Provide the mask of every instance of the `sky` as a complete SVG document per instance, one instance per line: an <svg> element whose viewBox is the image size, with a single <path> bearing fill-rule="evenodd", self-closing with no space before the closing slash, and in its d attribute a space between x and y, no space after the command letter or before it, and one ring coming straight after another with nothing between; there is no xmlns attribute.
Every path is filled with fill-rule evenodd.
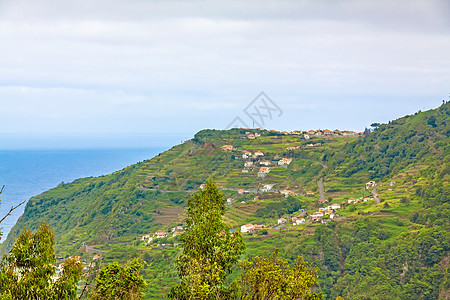
<svg viewBox="0 0 450 300"><path fill-rule="evenodd" d="M261 127L280 130L345 129L360 131L374 122L385 122L417 111L435 108L450 97L450 1L416 0L342 1L262 0L234 1L160 0L79 0L75 1L25 0L0 0L0 149L57 147L139 147L171 145L192 137L197 131L206 128L225 129L236 117L253 127L252 115L244 112L262 91L278 109Z"/></svg>

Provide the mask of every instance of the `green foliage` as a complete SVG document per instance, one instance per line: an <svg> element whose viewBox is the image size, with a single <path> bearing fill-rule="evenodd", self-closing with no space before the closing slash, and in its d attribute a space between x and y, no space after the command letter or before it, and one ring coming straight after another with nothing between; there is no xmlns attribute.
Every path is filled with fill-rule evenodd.
<svg viewBox="0 0 450 300"><path fill-rule="evenodd" d="M242 236L238 230L230 234L230 227L222 219L225 209L225 198L212 180L208 180L204 190L199 190L188 200L187 225L186 231L180 238L183 251L178 260L178 274L181 282L171 289L169 297L173 299L220 299L229 298L233 292L233 287L226 284L227 275L231 273L233 265L237 263L245 248Z"/></svg>
<svg viewBox="0 0 450 300"><path fill-rule="evenodd" d="M142 299L146 287L146 283L142 276L139 273L145 265L137 259L132 260L123 265L119 264L118 262L114 262L100 269L99 273L96 280L96 284L94 290L90 296L90 299L99 300L107 300L120 299L127 300Z"/></svg>
<svg viewBox="0 0 450 300"><path fill-rule="evenodd" d="M245 261L241 263L242 274L240 282L241 288L240 299L248 300L253 299L322 299L322 293L316 293L311 291L311 287L315 285L318 270L310 266L304 261L302 257L298 257L292 268L287 261L281 258L277 249L268 258L257 256L250 261Z"/></svg>
<svg viewBox="0 0 450 300"><path fill-rule="evenodd" d="M424 230L420 233L408 233L400 236L394 241L381 242L377 240L372 240L365 242L361 242L353 246L348 255L345 262L345 275L339 279L333 287L333 294L340 294L352 299L437 299L440 285L445 273L440 271L440 262L448 253L450 245L450 238L447 231L442 228Z"/></svg>
<svg viewBox="0 0 450 300"><path fill-rule="evenodd" d="M295 198L295 197L290 196L286 198L269 204L263 208L258 209L255 214L256 217L263 218L278 218L284 215L290 214L296 212L301 209L304 205L302 201Z"/></svg>
<svg viewBox="0 0 450 300"><path fill-rule="evenodd" d="M16 299L20 300L33 299L76 299L77 284L80 279L82 270L81 262L75 257L67 259L64 263L64 268L58 279L54 280L52 278L56 272L54 265L55 261L55 253L53 247L54 238L52 230L47 224L42 223L34 233L27 229L23 229L11 250L3 259L0 274L0 295L2 299Z"/></svg>

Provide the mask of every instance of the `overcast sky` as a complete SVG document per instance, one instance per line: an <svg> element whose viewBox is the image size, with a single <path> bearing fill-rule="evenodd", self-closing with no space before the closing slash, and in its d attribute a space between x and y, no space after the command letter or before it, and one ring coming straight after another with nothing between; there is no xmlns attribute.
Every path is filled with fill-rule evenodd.
<svg viewBox="0 0 450 300"><path fill-rule="evenodd" d="M362 130L373 122L383 122L418 111L436 107L450 96L450 1L391 1L266 1L199 1L107 0L48 1L0 0L0 127L0 148L52 146L145 146L177 143L204 128L224 129L236 116L251 124L243 110L263 90L284 113L266 122L265 127L272 129L315 129L320 128Z"/></svg>

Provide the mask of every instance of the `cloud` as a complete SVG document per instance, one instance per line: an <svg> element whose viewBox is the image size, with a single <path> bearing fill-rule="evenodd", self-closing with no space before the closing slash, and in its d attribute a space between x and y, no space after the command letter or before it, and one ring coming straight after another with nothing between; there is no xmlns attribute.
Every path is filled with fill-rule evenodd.
<svg viewBox="0 0 450 300"><path fill-rule="evenodd" d="M432 103L436 97L447 94L450 80L450 40L449 5L447 1L260 1L104 1L49 1L6 0L0 3L0 37L3 46L0 50L0 99L3 108L0 117L11 125L1 126L0 132L35 130L42 132L71 130L104 132L121 130L131 132L161 129L174 132L180 125L184 128L220 127L241 110L261 90L273 95L284 105L299 113L305 109L318 112L323 107L352 107L352 102L344 99L363 99L401 101L409 97ZM414 105L414 101L394 107ZM336 105L337 98L346 105ZM141 126L149 115L151 120ZM334 113L327 116L337 120Z"/></svg>

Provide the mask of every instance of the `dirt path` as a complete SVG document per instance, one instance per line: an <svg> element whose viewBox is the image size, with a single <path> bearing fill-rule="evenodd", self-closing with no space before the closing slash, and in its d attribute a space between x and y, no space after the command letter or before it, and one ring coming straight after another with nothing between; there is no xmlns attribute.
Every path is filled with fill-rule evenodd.
<svg viewBox="0 0 450 300"><path fill-rule="evenodd" d="M317 185L318 183L318 187L320 198L321 199L325 199L324 190L323 177L322 177L318 180Z"/></svg>
<svg viewBox="0 0 450 300"><path fill-rule="evenodd" d="M379 195L378 196L377 187L376 185L371 192L376 202L376 204L380 204L381 203L381 199Z"/></svg>

